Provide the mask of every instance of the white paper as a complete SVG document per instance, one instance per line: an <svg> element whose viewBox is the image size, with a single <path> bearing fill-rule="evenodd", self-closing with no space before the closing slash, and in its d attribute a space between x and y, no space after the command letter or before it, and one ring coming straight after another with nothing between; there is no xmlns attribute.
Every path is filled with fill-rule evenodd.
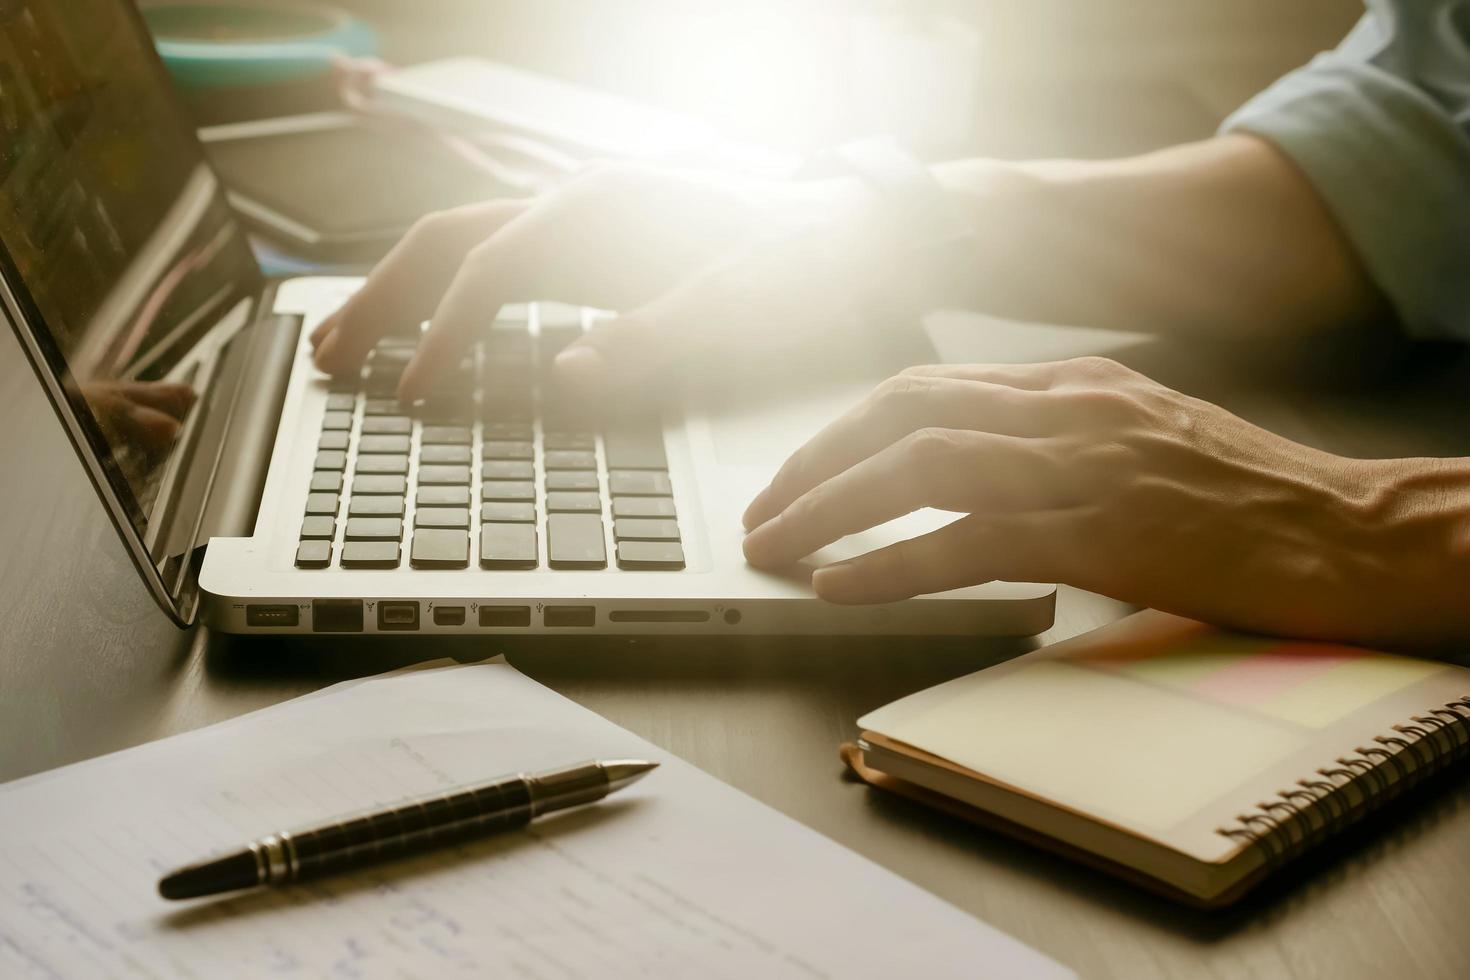
<svg viewBox="0 0 1470 980"><path fill-rule="evenodd" d="M718 977L1065 976L1068 971L997 931L521 675L503 662L409 672L356 682L216 726L0 786L0 976L607 977L656 975ZM601 757L643 757L663 764L640 783L601 803L535 822L530 828L343 877L213 901L169 904L156 896L156 881L165 871L270 832L462 783Z"/></svg>

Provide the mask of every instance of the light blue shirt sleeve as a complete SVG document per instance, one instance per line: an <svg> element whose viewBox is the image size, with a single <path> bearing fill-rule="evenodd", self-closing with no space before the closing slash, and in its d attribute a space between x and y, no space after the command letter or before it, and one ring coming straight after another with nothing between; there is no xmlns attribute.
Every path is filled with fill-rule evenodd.
<svg viewBox="0 0 1470 980"><path fill-rule="evenodd" d="M1406 330L1417 336L1470 338L1470 0L1367 0L1368 11L1337 49L1320 55L1258 95L1226 120L1221 132L1250 132L1270 141L1292 158L1310 179L1360 255L1370 275L1393 304Z"/></svg>

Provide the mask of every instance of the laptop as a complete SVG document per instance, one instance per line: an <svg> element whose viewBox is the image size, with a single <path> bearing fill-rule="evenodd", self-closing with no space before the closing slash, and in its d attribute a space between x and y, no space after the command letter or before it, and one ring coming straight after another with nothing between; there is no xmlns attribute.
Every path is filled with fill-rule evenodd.
<svg viewBox="0 0 1470 980"><path fill-rule="evenodd" d="M742 559L740 513L786 455L881 378L936 351L873 351L824 383L794 383L780 400L735 381L670 379L674 406L643 414L608 411L595 423L562 408L548 380L551 357L603 314L546 302L488 312L481 336L423 404L399 405L393 393L421 326L413 323L375 348L359 376L329 379L312 367L307 334L359 286L350 278L266 279L173 96L135 8L118 0L16 0L0 18L0 302L150 592L174 621L238 633L1034 634L1052 623L1055 588L1045 584L993 583L886 605L847 607L823 603L809 588L812 566L928 529L954 516L923 512L845 540L784 573L754 570Z"/></svg>

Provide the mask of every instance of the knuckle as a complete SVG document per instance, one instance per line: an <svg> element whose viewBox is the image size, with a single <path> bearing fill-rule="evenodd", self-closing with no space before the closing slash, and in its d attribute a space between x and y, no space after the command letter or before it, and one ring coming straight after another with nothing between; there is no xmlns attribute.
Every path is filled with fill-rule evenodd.
<svg viewBox="0 0 1470 980"><path fill-rule="evenodd" d="M926 376L902 373L884 380L874 390L870 406L879 413L886 414L902 411L913 402L923 399L933 391L933 382Z"/></svg>
<svg viewBox="0 0 1470 980"><path fill-rule="evenodd" d="M954 433L946 428L928 427L916 431L906 439L905 453L915 466L919 473L946 465L959 455L962 448Z"/></svg>
<svg viewBox="0 0 1470 980"><path fill-rule="evenodd" d="M405 235L405 241L416 244L426 244L436 241L443 236L448 226L452 221L452 212L446 211L434 211L423 215L412 223Z"/></svg>
<svg viewBox="0 0 1470 980"><path fill-rule="evenodd" d="M1089 379L1115 379L1130 373L1128 369L1115 360L1100 355L1089 355L1068 360L1065 364L1067 373L1074 377Z"/></svg>
<svg viewBox="0 0 1470 980"><path fill-rule="evenodd" d="M1142 407L1133 393L1123 388L1113 386L1079 389L1068 393L1066 397L1083 421L1113 424L1133 417Z"/></svg>

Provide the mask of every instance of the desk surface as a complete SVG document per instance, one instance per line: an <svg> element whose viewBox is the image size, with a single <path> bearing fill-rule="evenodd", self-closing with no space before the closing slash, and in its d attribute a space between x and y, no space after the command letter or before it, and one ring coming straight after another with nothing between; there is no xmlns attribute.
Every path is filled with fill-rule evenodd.
<svg viewBox="0 0 1470 980"><path fill-rule="evenodd" d="M501 649L526 673L1089 976L1462 976L1469 947L1463 916L1470 903L1470 781L1462 770L1287 872L1234 912L1211 915L1181 910L1092 872L842 780L835 748L866 709L1030 648L1031 641L836 640L832 639L459 642L247 639L171 628L141 587L9 332L0 337L0 397L8 422L0 431L0 536L9 546L0 574L0 778L13 778L220 720L345 679L444 654L474 660ZM1025 360L1105 350L1164 381L1307 443L1360 456L1470 454L1470 358L1455 351L1411 351L1371 334L1329 339L1263 356L1084 331L1058 331L992 325L996 360ZM1056 627L1041 639L1059 640L1116 618L1128 609L1097 596L1063 589Z"/></svg>

